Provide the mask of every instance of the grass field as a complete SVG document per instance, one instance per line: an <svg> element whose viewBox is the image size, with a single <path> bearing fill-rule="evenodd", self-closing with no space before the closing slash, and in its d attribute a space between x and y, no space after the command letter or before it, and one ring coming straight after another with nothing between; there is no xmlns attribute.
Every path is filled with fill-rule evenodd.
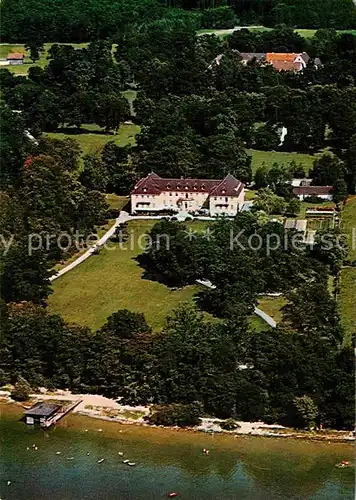
<svg viewBox="0 0 356 500"><path fill-rule="evenodd" d="M352 334L356 332L356 268L344 268L341 272L340 292L339 297L339 303L342 321L344 327L346 332L345 343L347 343L351 341ZM351 261L356 259L356 238L352 235L356 233L356 196L353 197L350 197L343 210L342 215L342 230L348 235L349 249L348 257Z"/></svg>
<svg viewBox="0 0 356 500"><path fill-rule="evenodd" d="M312 168L315 157L311 155L300 153L281 152L269 151L263 151L251 149L247 149L246 152L252 156L252 169L254 173L264 162L267 166L271 167L275 163L283 164L287 165L294 160L297 164L302 163L307 173Z"/></svg>
<svg viewBox="0 0 356 500"><path fill-rule="evenodd" d="M344 342L346 345L350 343L352 338L352 335L356 333L356 268L345 268L341 270L341 287L339 297L339 304L342 323L345 330L345 338Z"/></svg>
<svg viewBox="0 0 356 500"><path fill-rule="evenodd" d="M121 196L114 194L106 194L105 197L110 209L115 209L122 210L129 202L129 196Z"/></svg>
<svg viewBox="0 0 356 500"><path fill-rule="evenodd" d="M342 215L342 228L344 232L348 237L349 247L349 251L348 258L351 260L356 260L356 196L349 198L343 210ZM356 297L355 300L356 303Z"/></svg>
<svg viewBox="0 0 356 500"><path fill-rule="evenodd" d="M219 30L209 29L202 29L197 32L201 35L206 34L210 34L215 33L219 37L223 38L230 35L223 29ZM295 29L295 31L305 38L312 38L315 34L317 30L315 29ZM249 28L250 32L254 32L269 31L273 29L262 26L254 26ZM356 30L336 30L340 33L350 33L356 35Z"/></svg>
<svg viewBox="0 0 356 500"><path fill-rule="evenodd" d="M139 238L153 226L156 221L132 221L129 225L130 240L121 249L116 245L110 250L101 250L100 254L91 257L76 268L57 280L53 284L54 293L49 300L49 311L60 313L68 321L88 326L95 329L101 326L109 315L117 310L126 308L135 311L144 313L149 324L156 330L161 328L168 313L181 302L190 301L197 290L195 286L186 287L180 290L172 290L160 283L142 278L143 270L135 259L142 251L139 246Z"/></svg>
<svg viewBox="0 0 356 500"><path fill-rule="evenodd" d="M82 150L83 154L94 153L100 152L107 142L112 141L121 146L130 145L136 145L135 135L140 131L140 126L133 124L124 124L121 126L116 134L107 134L97 126L92 124L87 124L82 126L79 132L76 128L68 128L63 131L47 133L45 135L52 138L63 139L69 137L78 141Z"/></svg>
<svg viewBox="0 0 356 500"><path fill-rule="evenodd" d="M273 297L265 296L259 300L258 307L273 318L278 324L282 319L282 312L281 310L284 305L286 305L287 301L283 296L277 297Z"/></svg>

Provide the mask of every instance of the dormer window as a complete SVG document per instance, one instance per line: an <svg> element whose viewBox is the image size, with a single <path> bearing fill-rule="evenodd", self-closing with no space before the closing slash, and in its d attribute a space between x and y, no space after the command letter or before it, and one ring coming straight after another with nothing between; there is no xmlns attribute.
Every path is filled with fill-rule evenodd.
<svg viewBox="0 0 356 500"><path fill-rule="evenodd" d="M188 186L185 186L185 189L188 190Z"/></svg>
<svg viewBox="0 0 356 500"><path fill-rule="evenodd" d="M222 191L222 194L225 194L226 192L226 190L224 188Z"/></svg>
<svg viewBox="0 0 356 500"><path fill-rule="evenodd" d="M147 192L147 188L143 188L143 191L146 192Z"/></svg>
<svg viewBox="0 0 356 500"><path fill-rule="evenodd" d="M201 189L204 190L205 190L205 186L206 185L202 184Z"/></svg>
<svg viewBox="0 0 356 500"><path fill-rule="evenodd" d="M177 186L177 190L179 190L181 186L178 184Z"/></svg>

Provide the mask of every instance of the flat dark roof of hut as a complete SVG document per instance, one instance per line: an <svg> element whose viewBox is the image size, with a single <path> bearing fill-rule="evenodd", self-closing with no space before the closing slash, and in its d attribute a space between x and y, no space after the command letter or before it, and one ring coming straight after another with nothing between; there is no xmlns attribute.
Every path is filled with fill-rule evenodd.
<svg viewBox="0 0 356 500"><path fill-rule="evenodd" d="M53 415L54 413L60 409L60 405L53 403L43 403L39 402L41 403L36 403L33 407L26 411L25 414L26 416L41 417L49 417Z"/></svg>

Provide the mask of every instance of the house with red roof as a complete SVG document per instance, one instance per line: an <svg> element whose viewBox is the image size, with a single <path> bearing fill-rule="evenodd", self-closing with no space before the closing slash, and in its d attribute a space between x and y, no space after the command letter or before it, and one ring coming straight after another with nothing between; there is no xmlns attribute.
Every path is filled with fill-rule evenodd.
<svg viewBox="0 0 356 500"><path fill-rule="evenodd" d="M309 55L305 52L301 53L275 53L266 53L266 63L272 65L276 70L281 71L283 70L288 71L294 71L298 72L303 70L307 65L310 59Z"/></svg>
<svg viewBox="0 0 356 500"><path fill-rule="evenodd" d="M165 212L171 211L176 212L184 211L190 213L196 213L203 209L212 216L218 215L235 216L242 207L244 200L244 184L229 173L224 179L199 179L185 178L177 179L163 178L152 172L145 177L139 180L131 192L131 208L132 214L143 214Z"/></svg>
<svg viewBox="0 0 356 500"><path fill-rule="evenodd" d="M16 65L23 64L24 62L24 57L25 57L24 53L18 52L12 52L7 55L7 60L9 65Z"/></svg>
<svg viewBox="0 0 356 500"><path fill-rule="evenodd" d="M304 70L311 59L309 55L305 52L299 53L278 53L272 52L268 53L248 52L240 52L237 50L232 50L240 60L240 62L244 65L250 64L254 62L261 66L272 65L277 71L289 71L298 72ZM224 55L225 54L219 54L215 59L215 64L219 66ZM321 62L319 58L311 60L316 68L321 67ZM208 68L212 69L212 63Z"/></svg>

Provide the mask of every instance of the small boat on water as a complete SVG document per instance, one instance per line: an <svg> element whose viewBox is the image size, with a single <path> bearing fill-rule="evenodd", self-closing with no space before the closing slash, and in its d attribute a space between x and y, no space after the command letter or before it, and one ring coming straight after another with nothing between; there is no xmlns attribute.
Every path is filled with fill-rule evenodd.
<svg viewBox="0 0 356 500"><path fill-rule="evenodd" d="M344 460L339 463L335 465L335 467L340 468L350 467L352 466L350 462L345 460Z"/></svg>
<svg viewBox="0 0 356 500"><path fill-rule="evenodd" d="M101 459L97 461L99 462L96 463L100 464L101 463L106 459L104 458Z"/></svg>
<svg viewBox="0 0 356 500"><path fill-rule="evenodd" d="M169 493L168 494L168 498L173 498L178 496L179 494L176 492L171 492Z"/></svg>
<svg viewBox="0 0 356 500"><path fill-rule="evenodd" d="M67 460L74 460L74 457L67 457Z"/></svg>
<svg viewBox="0 0 356 500"><path fill-rule="evenodd" d="M120 456L123 456L125 454L122 452L118 452L119 457Z"/></svg>
<svg viewBox="0 0 356 500"><path fill-rule="evenodd" d="M131 466L135 466L137 464L133 462L127 462L127 465Z"/></svg>
<svg viewBox="0 0 356 500"><path fill-rule="evenodd" d="M56 454L59 455L62 453L59 451L57 451Z"/></svg>
<svg viewBox="0 0 356 500"><path fill-rule="evenodd" d="M125 464L129 463L129 460L128 459L124 460L121 462Z"/></svg>

